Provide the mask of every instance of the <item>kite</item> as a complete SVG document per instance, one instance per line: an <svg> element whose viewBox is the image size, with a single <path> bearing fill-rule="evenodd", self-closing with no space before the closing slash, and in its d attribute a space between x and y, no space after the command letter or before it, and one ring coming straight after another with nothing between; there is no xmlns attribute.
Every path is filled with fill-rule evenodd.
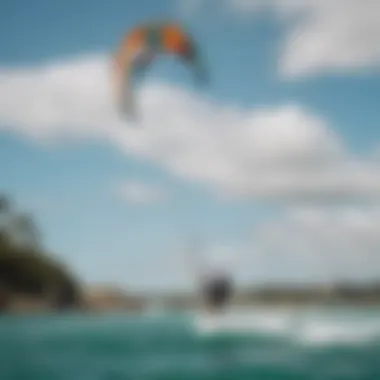
<svg viewBox="0 0 380 380"><path fill-rule="evenodd" d="M143 76L157 57L164 55L170 55L178 58L193 72L196 83L203 84L207 82L207 75L199 53L199 48L190 35L177 22L152 22L136 26L125 34L114 56L114 76L117 102L119 110L127 117L135 117L135 102L133 94L133 86L135 81Z"/></svg>

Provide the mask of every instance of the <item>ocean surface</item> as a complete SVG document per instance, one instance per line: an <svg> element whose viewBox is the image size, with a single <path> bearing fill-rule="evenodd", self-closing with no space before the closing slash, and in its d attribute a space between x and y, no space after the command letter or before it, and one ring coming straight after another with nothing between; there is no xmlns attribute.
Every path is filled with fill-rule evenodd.
<svg viewBox="0 0 380 380"><path fill-rule="evenodd" d="M180 379L286 380L310 379L317 380L380 380L380 309L305 309L305 310L259 309L233 310L217 318L199 314L170 314L156 310L143 315L122 314L102 315L72 315L47 317L9 317L0 319L0 380L117 380Z"/></svg>

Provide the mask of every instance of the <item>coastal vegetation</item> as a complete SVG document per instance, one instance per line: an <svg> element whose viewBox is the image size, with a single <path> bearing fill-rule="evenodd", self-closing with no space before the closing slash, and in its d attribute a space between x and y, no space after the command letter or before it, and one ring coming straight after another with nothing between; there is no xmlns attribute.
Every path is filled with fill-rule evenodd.
<svg viewBox="0 0 380 380"><path fill-rule="evenodd" d="M52 254L43 246L41 234L32 216L20 210L14 202L6 195L0 195L0 311L16 308L31 308L66 309L78 307L80 303L80 292L78 282L64 265L56 260Z"/></svg>

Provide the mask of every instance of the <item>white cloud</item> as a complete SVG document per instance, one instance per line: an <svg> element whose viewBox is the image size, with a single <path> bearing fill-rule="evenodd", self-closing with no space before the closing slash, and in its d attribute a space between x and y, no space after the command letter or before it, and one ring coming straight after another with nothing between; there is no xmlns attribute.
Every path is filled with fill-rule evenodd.
<svg viewBox="0 0 380 380"><path fill-rule="evenodd" d="M129 180L124 182L117 187L117 193L121 200L127 203L138 204L143 204L141 205L159 203L163 201L167 198L166 192L162 188L153 185L136 180Z"/></svg>
<svg viewBox="0 0 380 380"><path fill-rule="evenodd" d="M49 64L24 69L0 68L0 116L1 128L6 128L38 139L71 138L102 138L107 132L107 128L113 129L118 121L110 108L111 90L108 85L108 62L102 57L93 56L72 60L47 63Z"/></svg>
<svg viewBox="0 0 380 380"><path fill-rule="evenodd" d="M309 75L325 71L353 71L378 68L380 64L380 47L378 40L380 33L380 1L376 0L226 0L229 6L243 16L266 10L272 11L277 18L284 23L285 31L285 44L282 52L280 64L281 73L287 76Z"/></svg>
<svg viewBox="0 0 380 380"><path fill-rule="evenodd" d="M218 104L188 92L162 84L148 84L137 92L141 125L129 125L118 117L113 99L108 61L103 57L85 57L33 68L0 69L0 129L31 137L37 140L62 142L73 139L95 139L110 144L123 152L152 162L184 179L201 183L221 196L233 196L275 200L316 201L342 198L353 199L378 199L380 192L380 174L378 161L374 159L359 158L350 154L339 137L324 120L296 104L286 104L280 107L244 111Z"/></svg>
<svg viewBox="0 0 380 380"><path fill-rule="evenodd" d="M319 71L330 70L349 71L357 69L364 69L378 67L380 63L380 47L378 41L380 33L380 2L375 0L335 0L331 1L323 0L310 0L305 2L290 1L287 10L291 17L300 17L301 21L297 22L288 35L282 63L284 73L289 75L310 74Z"/></svg>
<svg viewBox="0 0 380 380"><path fill-rule="evenodd" d="M380 274L380 208L361 208L347 207L329 208L302 208L288 209L279 217L262 223L255 229L253 237L255 248L251 255L251 268L258 268L257 277L281 279L307 281L321 280L326 281L343 279L358 280L379 278ZM252 272L249 276L252 280Z"/></svg>
<svg viewBox="0 0 380 380"><path fill-rule="evenodd" d="M277 213L271 218L262 218L256 223L249 241L223 243L212 242L192 248L180 242L166 249L164 253L154 256L147 266L146 259L136 256L133 265L127 265L127 275L124 268L122 278L128 278L128 284L137 288L164 289L174 288L179 289L194 290L198 284L197 280L200 271L225 271L231 275L236 283L241 286L276 283L306 284L311 283L335 283L341 281L365 281L378 280L380 275L380 207L371 208L365 207L292 207L284 209L282 213Z"/></svg>
<svg viewBox="0 0 380 380"><path fill-rule="evenodd" d="M329 207L311 206L313 207L288 207L270 217L262 218L257 221L249 241L227 244L207 244L190 249L182 246L177 248L169 261L172 269L172 282L182 287L194 286L195 277L201 261L201 270L227 270L238 284L245 285L265 283L286 282L303 284L321 282L327 283L343 281L359 281L378 280L380 273L380 207L337 206Z"/></svg>

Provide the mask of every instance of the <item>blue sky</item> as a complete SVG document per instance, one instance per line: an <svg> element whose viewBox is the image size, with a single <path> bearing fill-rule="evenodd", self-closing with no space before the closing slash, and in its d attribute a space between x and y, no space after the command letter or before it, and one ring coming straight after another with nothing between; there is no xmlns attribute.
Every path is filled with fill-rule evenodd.
<svg viewBox="0 0 380 380"><path fill-rule="evenodd" d="M288 279L326 279L327 273L366 278L380 275L374 269L380 245L378 201L380 178L378 155L380 111L378 105L380 52L368 34L380 31L380 18L376 18L370 1L350 2L350 10L332 22L336 8L311 0L298 7L287 0L270 2L266 9L260 1L199 1L189 10L186 1L152 0L103 2L96 0L55 2L38 0L29 3L14 0L3 2L0 17L0 161L0 189L12 195L19 204L34 212L44 234L46 244L82 278L89 282L114 282L130 287L181 286L187 283L181 264L181 247L190 236L200 236L207 244L206 250L218 252L222 246L229 246L241 281ZM152 68L137 94L144 117L142 131L120 123L113 114L106 63L125 31L141 22L156 18L178 19L191 31L199 43L210 68L211 82L206 89L195 89L190 77L175 60L163 59ZM329 249L338 257L332 259L321 258ZM294 16L304 17L302 34ZM315 260L324 265L315 271ZM337 230L331 234L331 219ZM298 33L298 39L292 42L293 33Z"/></svg>

